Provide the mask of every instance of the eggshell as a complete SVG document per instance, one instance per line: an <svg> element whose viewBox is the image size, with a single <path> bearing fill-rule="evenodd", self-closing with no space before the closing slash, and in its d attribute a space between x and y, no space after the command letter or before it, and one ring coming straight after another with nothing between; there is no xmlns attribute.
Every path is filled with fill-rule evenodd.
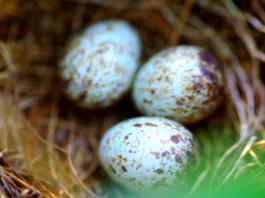
<svg viewBox="0 0 265 198"><path fill-rule="evenodd" d="M222 99L223 85L223 80L220 67L216 59L210 54L199 47L191 46L180 46L173 48L167 49L153 56L140 70L135 80L132 96L136 107L142 114L150 116L158 116L165 117L186 124L194 123L210 115L216 108Z"/></svg>
<svg viewBox="0 0 265 198"><path fill-rule="evenodd" d="M139 117L127 120L117 124L107 131L100 142L99 153L100 160L103 167L112 180L132 191L139 192L147 192L151 190L168 188L177 185L180 183L182 176L186 174L185 169L192 164L191 161L195 162L198 158L198 145L194 136L183 126L173 121L164 118L154 117Z"/></svg>
<svg viewBox="0 0 265 198"><path fill-rule="evenodd" d="M65 51L64 55L59 64L60 77L63 83L65 94L71 99L75 101L78 105L90 108L105 108L111 106L121 99L128 91L132 83L132 80L139 64L139 60L141 52L141 45L139 36L135 29L125 21L112 20L100 22L89 27L80 34L72 39Z"/></svg>

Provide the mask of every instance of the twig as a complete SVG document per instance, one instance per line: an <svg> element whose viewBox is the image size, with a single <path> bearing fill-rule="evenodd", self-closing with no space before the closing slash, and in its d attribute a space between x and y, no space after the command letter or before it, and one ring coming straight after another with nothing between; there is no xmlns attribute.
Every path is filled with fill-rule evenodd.
<svg viewBox="0 0 265 198"><path fill-rule="evenodd" d="M175 27L172 34L171 35L169 42L170 45L178 45L180 38L180 37L183 32L184 27L188 20L192 7L194 3L194 0L186 0L184 5L180 14L180 19L175 25Z"/></svg>
<svg viewBox="0 0 265 198"><path fill-rule="evenodd" d="M73 171L74 174L77 180L85 191L91 196L95 198L97 198L97 195L90 190L88 185L85 185L81 180L72 162L72 148L71 144L69 144L68 149L68 161L72 171Z"/></svg>
<svg viewBox="0 0 265 198"><path fill-rule="evenodd" d="M223 185L232 175L234 172L238 167L241 160L247 153L256 140L257 138L256 136L252 136L249 140L246 146L242 152L238 159L235 163L235 164L232 169L227 175L223 181L220 185L219 187Z"/></svg>
<svg viewBox="0 0 265 198"><path fill-rule="evenodd" d="M255 12L256 10L256 12L259 16L263 22L264 24L265 22L265 12L262 8L262 7L259 2L258 0L254 0L250 1L251 5L254 10Z"/></svg>

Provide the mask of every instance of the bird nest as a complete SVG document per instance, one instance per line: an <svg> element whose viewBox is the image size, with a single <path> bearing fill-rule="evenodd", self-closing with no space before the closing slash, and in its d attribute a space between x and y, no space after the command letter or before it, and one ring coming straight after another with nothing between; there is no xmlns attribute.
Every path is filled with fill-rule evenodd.
<svg viewBox="0 0 265 198"><path fill-rule="evenodd" d="M89 25L102 20L115 18L127 20L139 31L143 42L142 62L157 52L167 47L182 44L190 44L200 46L213 53L220 60L225 78L225 99L220 108L210 117L188 128L193 132L200 142L201 165L185 186L175 192L178 197L216 197L221 194L227 197L231 194L243 197L249 193L262 193L265 180L265 161L264 157L265 141L265 131L263 123L265 114L265 89L261 76L265 60L265 2L261 0L244 1L222 0L187 0L183 1L165 0L35 0L28 1L17 0L1 0L0 5L0 148L0 197L105 197L129 197L123 190L108 182L100 167L97 152L100 138L109 127L122 120L140 115L132 106L129 96L113 107L106 110L94 111L79 108L63 97L56 73L58 58L62 49L71 37Z"/></svg>

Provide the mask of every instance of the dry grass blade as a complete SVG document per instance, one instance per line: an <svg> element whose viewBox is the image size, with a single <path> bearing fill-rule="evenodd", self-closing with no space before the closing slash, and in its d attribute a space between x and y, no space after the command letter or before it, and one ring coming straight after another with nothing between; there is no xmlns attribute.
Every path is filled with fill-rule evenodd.
<svg viewBox="0 0 265 198"><path fill-rule="evenodd" d="M170 41L170 45L174 45L174 46L178 44L179 42L180 37L183 32L184 27L188 20L191 10L192 7L194 3L194 0L187 0L184 5L182 10L180 14L180 22L177 22L175 26L175 28L172 34L171 35Z"/></svg>
<svg viewBox="0 0 265 198"><path fill-rule="evenodd" d="M68 158L71 169L73 172L76 178L80 185L87 193L87 194L91 196L91 198L97 198L97 196L90 190L89 186L85 185L83 181L81 181L80 177L75 168L72 161L72 150L71 145L69 145L68 152Z"/></svg>
<svg viewBox="0 0 265 198"><path fill-rule="evenodd" d="M4 196L11 197L37 197L35 198L42 197L47 198L50 196L44 194L34 187L32 186L22 177L5 161L4 156L5 155L1 154L0 159L0 191L6 195Z"/></svg>
<svg viewBox="0 0 265 198"><path fill-rule="evenodd" d="M265 22L265 12L260 3L258 0L253 0L252 2L251 0L251 5L256 12L259 16L263 22L264 24Z"/></svg>
<svg viewBox="0 0 265 198"><path fill-rule="evenodd" d="M254 136L252 136L249 140L246 146L242 152L239 157L236 161L233 168L231 170L226 176L222 183L221 184L221 185L225 185L223 184L232 176L236 169L238 169L240 161L247 153L256 140L258 138Z"/></svg>

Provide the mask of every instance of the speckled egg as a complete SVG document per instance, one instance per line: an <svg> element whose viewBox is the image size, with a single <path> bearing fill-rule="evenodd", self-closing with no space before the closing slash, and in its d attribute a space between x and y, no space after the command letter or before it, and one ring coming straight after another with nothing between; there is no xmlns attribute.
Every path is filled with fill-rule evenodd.
<svg viewBox="0 0 265 198"><path fill-rule="evenodd" d="M140 70L134 83L132 96L136 107L142 114L150 116L161 116L186 124L194 123L210 115L216 108L222 99L223 85L223 80L220 67L216 59L209 53L198 47L192 46L183 46L167 49L153 56Z"/></svg>
<svg viewBox="0 0 265 198"><path fill-rule="evenodd" d="M131 25L124 21L116 20L110 20L97 23L89 27L72 39L66 48L64 55L59 63L59 72L66 95L73 100L79 105L89 108L105 108L110 106L119 101L128 91L131 86L133 78L137 69L141 52L141 44L139 36L135 29Z"/></svg>
<svg viewBox="0 0 265 198"><path fill-rule="evenodd" d="M186 174L185 169L198 160L198 145L194 136L184 127L174 121L158 117L137 117L119 123L108 130L103 137L100 143L99 154L100 160L103 167L111 179L128 189L137 192L148 192L149 190L160 189L164 189L168 187L176 186L180 183L181 179Z"/></svg>

